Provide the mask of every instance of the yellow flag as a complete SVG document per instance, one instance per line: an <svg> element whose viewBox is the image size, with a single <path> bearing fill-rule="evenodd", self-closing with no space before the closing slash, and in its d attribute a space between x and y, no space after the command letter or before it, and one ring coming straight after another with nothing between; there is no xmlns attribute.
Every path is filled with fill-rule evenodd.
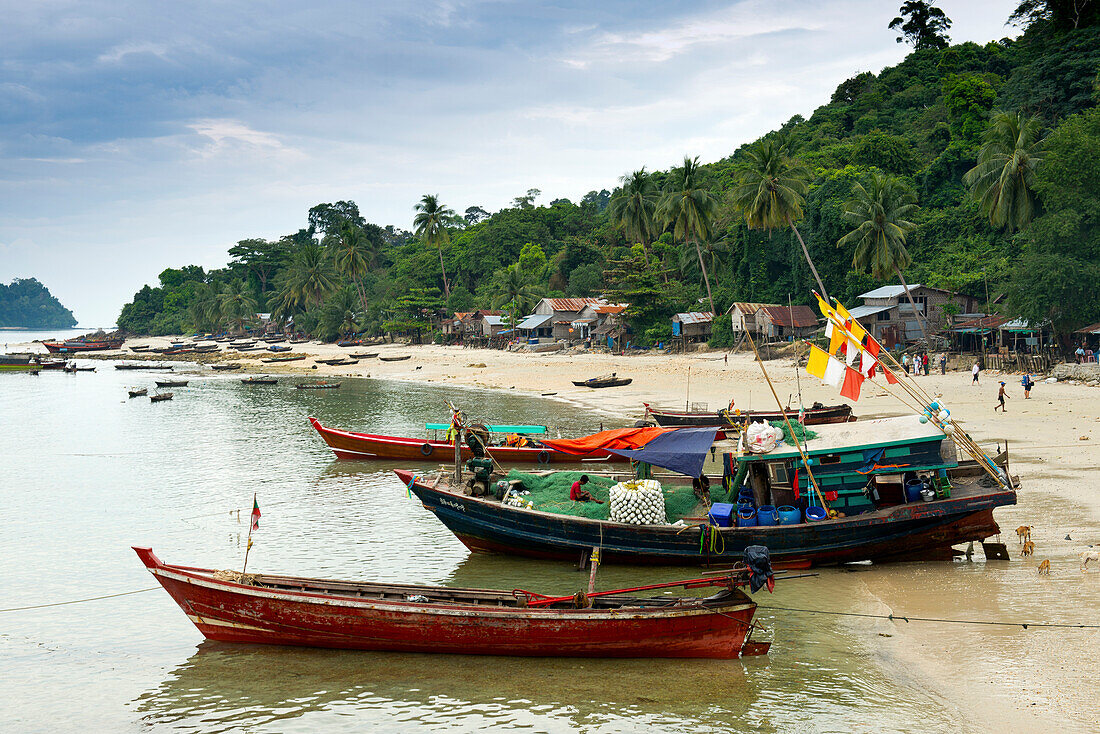
<svg viewBox="0 0 1100 734"><path fill-rule="evenodd" d="M842 328L834 328L831 334L828 353L832 355L836 355L840 346L844 344L848 341L846 334Z"/></svg>
<svg viewBox="0 0 1100 734"><path fill-rule="evenodd" d="M817 346L811 344L811 349L806 366L807 374L824 380L825 371L828 363L828 354Z"/></svg>
<svg viewBox="0 0 1100 734"><path fill-rule="evenodd" d="M834 310L830 306L821 296L815 293L819 306L819 308L823 316L827 319L829 318L830 312Z"/></svg>
<svg viewBox="0 0 1100 734"><path fill-rule="evenodd" d="M863 327L858 324L847 309L841 304L837 302L835 310L841 321L846 324L851 335L854 340L861 343L867 332Z"/></svg>

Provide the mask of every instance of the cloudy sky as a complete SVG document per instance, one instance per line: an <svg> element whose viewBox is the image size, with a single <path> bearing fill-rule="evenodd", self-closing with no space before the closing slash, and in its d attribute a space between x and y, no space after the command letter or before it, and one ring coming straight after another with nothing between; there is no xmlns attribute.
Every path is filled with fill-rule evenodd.
<svg viewBox="0 0 1100 734"><path fill-rule="evenodd" d="M638 167L665 168L689 154L715 161L797 113L808 115L848 76L894 64L907 52L886 27L900 3L865 0L531 1L209 2L131 2L127 0L0 0L0 278L38 277L88 326L112 325L122 304L166 266L223 266L228 246L248 236L274 238L304 226L307 208L322 202L353 198L369 221L410 228L413 204L423 193L437 193L457 211L475 204L494 212L530 187L542 189L542 202L614 186L618 175ZM1017 0L940 0L953 22L952 41L988 41L1017 33L1003 24Z"/></svg>

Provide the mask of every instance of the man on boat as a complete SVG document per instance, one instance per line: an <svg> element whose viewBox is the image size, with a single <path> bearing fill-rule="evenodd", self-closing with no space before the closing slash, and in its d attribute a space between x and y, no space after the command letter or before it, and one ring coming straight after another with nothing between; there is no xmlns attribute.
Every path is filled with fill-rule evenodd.
<svg viewBox="0 0 1100 734"><path fill-rule="evenodd" d="M588 491L582 488L590 481L588 475L582 475L579 479L572 484L570 491L570 500L584 502L591 501L603 505L602 501L592 496Z"/></svg>

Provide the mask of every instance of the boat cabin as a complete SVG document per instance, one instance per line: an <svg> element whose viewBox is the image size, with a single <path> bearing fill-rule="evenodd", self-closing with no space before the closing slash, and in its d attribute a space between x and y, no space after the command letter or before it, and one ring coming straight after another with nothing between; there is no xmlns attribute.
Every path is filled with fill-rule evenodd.
<svg viewBox="0 0 1100 734"><path fill-rule="evenodd" d="M932 423L922 423L916 415L819 426L812 429L818 436L802 444L810 468L830 508L849 516L914 500L906 491L907 482L946 476L947 470L958 466L955 442ZM806 507L821 504L813 493L803 458L795 446L784 444L769 453L755 454L735 450L726 452L725 471L732 487L749 486L758 505Z"/></svg>
<svg viewBox="0 0 1100 734"><path fill-rule="evenodd" d="M490 445L522 446L533 446L540 445L535 436L544 436L549 433L548 427L539 425L485 425L490 437ZM433 441L444 440L453 443L453 436L449 434L452 427L450 423L426 423L425 428L428 433L428 440Z"/></svg>

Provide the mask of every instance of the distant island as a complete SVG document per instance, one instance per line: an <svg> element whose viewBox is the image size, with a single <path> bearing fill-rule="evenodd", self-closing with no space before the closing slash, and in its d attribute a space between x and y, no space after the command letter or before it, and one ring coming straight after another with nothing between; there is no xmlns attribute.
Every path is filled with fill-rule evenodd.
<svg viewBox="0 0 1100 734"><path fill-rule="evenodd" d="M0 283L0 328L42 329L71 328L77 326L77 320L71 311L60 303L43 284L34 278L17 278L7 285Z"/></svg>

